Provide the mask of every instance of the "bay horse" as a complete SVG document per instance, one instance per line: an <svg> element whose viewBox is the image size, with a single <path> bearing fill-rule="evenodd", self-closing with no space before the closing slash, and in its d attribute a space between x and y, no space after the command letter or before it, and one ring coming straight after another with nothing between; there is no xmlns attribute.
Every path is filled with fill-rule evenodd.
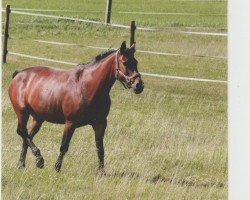
<svg viewBox="0 0 250 200"><path fill-rule="evenodd" d="M107 123L107 117L109 113L111 102L109 93L116 80L121 81L125 88L132 88L137 95L143 91L144 85L137 67L137 61L134 57L135 49L135 43L130 48L126 48L125 40L118 50L108 50L98 55L90 62L86 64L80 64L68 70L59 69L41 66L32 67L19 71L15 71L9 87L9 96L18 120L17 133L21 136L23 141L21 154L18 165L19 168L24 168L28 146L36 158L36 165L39 169L44 167L44 160L39 149L32 140L44 121L60 124L65 124L58 158L55 165L55 169L58 173L61 168L64 156L68 150L70 141L76 128L87 125L91 125L94 129L97 152L99 163L98 172L105 175L104 164L104 153L103 140ZM28 121L30 115L31 119L29 130L26 128Z"/></svg>

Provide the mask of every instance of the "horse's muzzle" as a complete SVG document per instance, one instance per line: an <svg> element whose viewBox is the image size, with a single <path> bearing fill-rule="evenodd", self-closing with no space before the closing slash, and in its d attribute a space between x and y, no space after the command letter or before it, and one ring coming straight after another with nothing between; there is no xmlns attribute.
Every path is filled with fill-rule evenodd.
<svg viewBox="0 0 250 200"><path fill-rule="evenodd" d="M133 84L132 87L135 93L138 94L139 94L143 91L144 87L144 84L141 80L140 82Z"/></svg>

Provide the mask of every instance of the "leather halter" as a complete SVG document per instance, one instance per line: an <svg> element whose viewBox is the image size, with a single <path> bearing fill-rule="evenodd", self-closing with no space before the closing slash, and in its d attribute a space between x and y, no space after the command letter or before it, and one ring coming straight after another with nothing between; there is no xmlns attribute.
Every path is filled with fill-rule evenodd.
<svg viewBox="0 0 250 200"><path fill-rule="evenodd" d="M125 75L119 68L118 55L119 51L120 52L119 48L116 52L116 80L118 80L121 82L125 89L131 88L132 86L132 80L138 78L136 77L141 77L140 73L137 73L137 72L130 76ZM124 78L125 82L123 80L119 80L118 78L119 73L123 78ZM125 66L124 66L125 68L127 67Z"/></svg>

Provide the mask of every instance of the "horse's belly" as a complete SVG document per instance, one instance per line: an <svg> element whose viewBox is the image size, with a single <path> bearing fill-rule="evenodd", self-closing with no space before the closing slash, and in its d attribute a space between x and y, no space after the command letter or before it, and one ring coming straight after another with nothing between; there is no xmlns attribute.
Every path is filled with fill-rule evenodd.
<svg viewBox="0 0 250 200"><path fill-rule="evenodd" d="M37 117L45 121L47 121L53 123L63 124L65 123L65 119L63 114L59 112L43 112L45 111L39 112L38 110L34 110L30 113L35 117Z"/></svg>
<svg viewBox="0 0 250 200"><path fill-rule="evenodd" d="M104 112L101 110L95 112L91 111L93 112L86 111L88 112L83 112L69 113L69 114L65 116L63 113L57 112L53 113L47 112L34 112L34 115L38 116L43 120L51 123L64 124L66 120L67 121L72 121L77 126L75 127L80 127L89 124L91 125L97 122L102 121L105 119L106 119L108 112Z"/></svg>
<svg viewBox="0 0 250 200"><path fill-rule="evenodd" d="M110 104L110 100L105 101L97 102L93 105L83 104L79 107L79 102L69 101L73 98L67 98L69 99L67 103L60 103L54 100L54 101L50 100L49 102L45 103L45 101L39 101L39 104L33 107L34 113L45 121L47 121L53 123L64 124L66 120L67 121L71 121L74 122L77 127L83 126L88 124L92 124L105 120L109 112Z"/></svg>
<svg viewBox="0 0 250 200"><path fill-rule="evenodd" d="M64 118L54 117L45 117L44 120L48 122L59 124L64 124L65 123L65 119Z"/></svg>

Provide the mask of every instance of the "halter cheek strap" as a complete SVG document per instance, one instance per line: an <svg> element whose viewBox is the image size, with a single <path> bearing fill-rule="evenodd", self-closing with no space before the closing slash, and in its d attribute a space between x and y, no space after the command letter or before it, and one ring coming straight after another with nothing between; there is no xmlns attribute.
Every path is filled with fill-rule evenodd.
<svg viewBox="0 0 250 200"><path fill-rule="evenodd" d="M140 73L135 73L131 76L129 76L125 75L122 71L119 70L118 53L120 52L119 48L116 52L116 73L115 77L116 75L116 80L120 80L118 78L119 73L123 78L124 76L125 82L126 80L125 84L121 79L120 81L124 87L125 89L130 88L131 88L132 80L133 79L134 79L141 76Z"/></svg>
<svg viewBox="0 0 250 200"><path fill-rule="evenodd" d="M119 51L120 52L119 48L116 52L116 80L118 80L119 70L118 56Z"/></svg>

